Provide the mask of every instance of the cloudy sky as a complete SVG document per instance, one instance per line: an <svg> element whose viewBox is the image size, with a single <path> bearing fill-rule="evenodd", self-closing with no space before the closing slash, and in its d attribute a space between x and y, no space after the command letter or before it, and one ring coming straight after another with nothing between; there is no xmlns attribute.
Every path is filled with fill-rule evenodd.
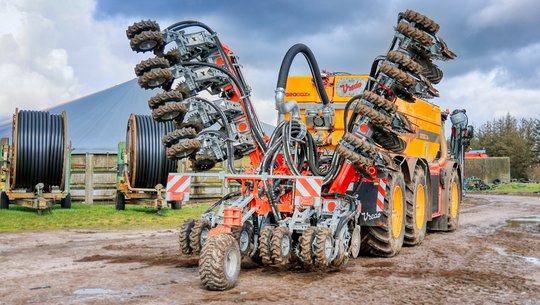
<svg viewBox="0 0 540 305"><path fill-rule="evenodd" d="M0 122L9 119L15 108L32 109L45 109L102 90L133 78L133 66L150 55L132 53L124 33L127 26L141 19L156 19L163 28L178 20L195 19L210 25L240 58L247 81L253 87L253 96L262 121L272 122L276 119L272 100L279 67L283 56L290 46L298 42L306 43L314 52L321 68L331 71L344 71L354 73L367 73L374 57L387 52L398 12L411 8L427 15L441 24L440 35L458 55L457 60L441 63L446 78L437 86L442 96L434 102L445 108L467 108L471 122L478 126L488 120L508 113L520 117L540 117L540 1L530 0L425 1L415 0L343 0L325 1L303 0L234 1L192 0L138 0L134 1L106 0L0 0ZM304 61L298 59L293 70L297 73L307 73Z"/></svg>

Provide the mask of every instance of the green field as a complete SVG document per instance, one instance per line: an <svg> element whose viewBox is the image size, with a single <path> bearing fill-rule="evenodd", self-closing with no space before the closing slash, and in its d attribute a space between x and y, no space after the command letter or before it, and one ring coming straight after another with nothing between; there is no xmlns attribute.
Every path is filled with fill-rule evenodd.
<svg viewBox="0 0 540 305"><path fill-rule="evenodd" d="M126 210L122 211L117 211L114 205L91 205L74 203L71 209L61 209L59 205L56 205L51 212L44 212L43 215L38 215L36 211L31 209L10 205L9 210L0 210L0 232L7 232L33 230L86 229L102 229L107 230L118 229L177 228L184 219L191 217L197 217L206 210L209 205L205 204L188 206L178 210L166 209L163 210L163 216L156 215L156 209L133 205L126 205Z"/></svg>
<svg viewBox="0 0 540 305"><path fill-rule="evenodd" d="M505 183L497 185L492 185L490 189L484 192L493 193L533 193L540 190L540 184L534 183L527 183L512 182L508 183Z"/></svg>

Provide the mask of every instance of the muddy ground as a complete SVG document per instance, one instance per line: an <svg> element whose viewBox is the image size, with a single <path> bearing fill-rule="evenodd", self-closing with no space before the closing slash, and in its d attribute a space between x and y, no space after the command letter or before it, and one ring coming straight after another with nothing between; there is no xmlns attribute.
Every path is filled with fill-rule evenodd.
<svg viewBox="0 0 540 305"><path fill-rule="evenodd" d="M0 233L0 304L179 304L222 303L358 304L540 304L540 226L506 227L506 220L517 216L540 215L540 197L468 195L462 208L459 231L451 233L430 233L422 245L411 248L403 248L400 254L393 258L361 258L350 261L346 268L338 272L321 273L298 270L249 268L242 270L238 284L234 289L224 292L210 292L200 288L196 257L182 257L177 254L176 230L115 232L77 230L42 232Z"/></svg>

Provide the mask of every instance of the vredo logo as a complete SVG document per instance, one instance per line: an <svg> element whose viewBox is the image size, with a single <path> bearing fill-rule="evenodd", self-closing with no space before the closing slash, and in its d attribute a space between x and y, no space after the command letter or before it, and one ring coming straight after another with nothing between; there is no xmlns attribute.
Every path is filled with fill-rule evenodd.
<svg viewBox="0 0 540 305"><path fill-rule="evenodd" d="M347 84L348 83L342 84L341 83L340 88L345 95L348 92L353 91L355 90L363 87L363 82L359 81L351 85Z"/></svg>

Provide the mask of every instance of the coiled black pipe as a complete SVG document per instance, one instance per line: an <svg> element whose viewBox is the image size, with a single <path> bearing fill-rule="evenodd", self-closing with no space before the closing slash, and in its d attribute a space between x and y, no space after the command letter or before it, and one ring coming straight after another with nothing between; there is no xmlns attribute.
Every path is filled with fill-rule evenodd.
<svg viewBox="0 0 540 305"><path fill-rule="evenodd" d="M287 52L282 62L280 69L276 88L281 88L286 89L287 79L289 75L290 68L294 59L297 54L302 53L306 59L310 68L313 78L315 82L316 88L321 100L324 105L329 105L329 99L324 88L324 87L319 67L315 58L311 50L304 44L299 43L292 46Z"/></svg>
<svg viewBox="0 0 540 305"><path fill-rule="evenodd" d="M33 190L38 183L44 183L44 190L49 190L53 186L57 186L64 191L65 157L65 153L67 152L66 141L67 126L64 125L64 118L65 114L52 114L42 111L28 111L22 110L16 112L14 119L13 144L15 148L13 169L11 185L12 189L24 188Z"/></svg>
<svg viewBox="0 0 540 305"><path fill-rule="evenodd" d="M175 130L175 126L172 121L164 122L155 122L150 115L138 115L132 114L129 120L127 132L127 147L130 160L128 167L128 173L131 187L136 188L153 188L158 184L166 185L168 173L177 172L177 162L166 158L165 148L161 142L161 137Z"/></svg>

